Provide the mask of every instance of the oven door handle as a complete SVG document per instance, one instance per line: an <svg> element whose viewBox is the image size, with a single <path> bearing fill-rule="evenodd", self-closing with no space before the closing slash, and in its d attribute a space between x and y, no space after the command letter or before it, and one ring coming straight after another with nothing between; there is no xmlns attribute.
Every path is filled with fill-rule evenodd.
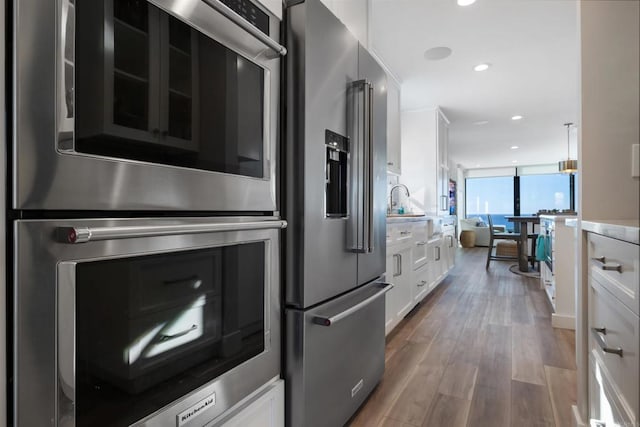
<svg viewBox="0 0 640 427"><path fill-rule="evenodd" d="M71 244L83 243L95 241L134 238L206 233L216 232L237 231L286 228L287 224L284 220L269 220L267 221L261 221L237 223L211 223L144 226L100 227L62 227L58 228L58 233L60 241Z"/></svg>
<svg viewBox="0 0 640 427"><path fill-rule="evenodd" d="M262 32L243 18L229 7L217 0L203 0L203 2L223 15L233 22L259 41L266 45L272 52L272 54L267 56L273 59L287 54L287 49Z"/></svg>
<svg viewBox="0 0 640 427"><path fill-rule="evenodd" d="M374 294L343 311L330 317L322 316L313 316L313 323L319 325L328 327L333 325L345 318L355 313L385 294L393 288L393 284L379 282L378 284L382 286L380 290Z"/></svg>

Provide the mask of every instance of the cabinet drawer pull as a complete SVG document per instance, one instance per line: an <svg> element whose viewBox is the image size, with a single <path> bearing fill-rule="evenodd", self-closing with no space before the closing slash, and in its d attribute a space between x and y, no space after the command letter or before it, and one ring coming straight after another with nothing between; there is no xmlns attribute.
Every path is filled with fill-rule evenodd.
<svg viewBox="0 0 640 427"><path fill-rule="evenodd" d="M395 260L395 263L393 277L397 277L401 275L401 255L399 254L394 254L393 256Z"/></svg>
<svg viewBox="0 0 640 427"><path fill-rule="evenodd" d="M616 272L622 273L622 268L621 264L618 264L614 265L602 265L601 268L602 270L609 271L618 271Z"/></svg>
<svg viewBox="0 0 640 427"><path fill-rule="evenodd" d="M426 281L422 280L418 283L417 284L418 287L422 287L426 285L427 283Z"/></svg>
<svg viewBox="0 0 640 427"><path fill-rule="evenodd" d="M599 257L595 257L591 260L604 264L606 263L606 258L603 256Z"/></svg>
<svg viewBox="0 0 640 427"><path fill-rule="evenodd" d="M440 247L438 246L434 248L437 250L437 256L435 260L435 261L439 261L441 258L441 254Z"/></svg>
<svg viewBox="0 0 640 427"><path fill-rule="evenodd" d="M409 235L410 233L410 231L402 231L401 230L400 235L406 236L404 235Z"/></svg>
<svg viewBox="0 0 640 427"><path fill-rule="evenodd" d="M622 358L623 356L623 352L622 348L614 348L608 347L604 339L601 334L606 335L606 328L591 328L592 334L594 338L602 350L602 351L606 353L615 354Z"/></svg>
<svg viewBox="0 0 640 427"><path fill-rule="evenodd" d="M389 166L393 166L394 164L394 162L387 162L388 167Z"/></svg>
<svg viewBox="0 0 640 427"><path fill-rule="evenodd" d="M172 335L160 335L160 341L162 342L178 338L183 336L186 335L192 331L196 330L198 328L197 325L193 324L189 329L182 331Z"/></svg>
<svg viewBox="0 0 640 427"><path fill-rule="evenodd" d="M415 245L419 246L423 246L427 244L427 242L425 241L420 241L415 243L417 244Z"/></svg>

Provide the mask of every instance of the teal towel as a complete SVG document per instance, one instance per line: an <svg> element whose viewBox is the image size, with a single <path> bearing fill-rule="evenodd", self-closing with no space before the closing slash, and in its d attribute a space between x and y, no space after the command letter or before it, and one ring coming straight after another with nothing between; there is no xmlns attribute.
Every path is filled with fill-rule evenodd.
<svg viewBox="0 0 640 427"><path fill-rule="evenodd" d="M545 236L541 234L537 236L536 248L536 252L535 256L537 261L544 261L545 259L546 247L546 236Z"/></svg>

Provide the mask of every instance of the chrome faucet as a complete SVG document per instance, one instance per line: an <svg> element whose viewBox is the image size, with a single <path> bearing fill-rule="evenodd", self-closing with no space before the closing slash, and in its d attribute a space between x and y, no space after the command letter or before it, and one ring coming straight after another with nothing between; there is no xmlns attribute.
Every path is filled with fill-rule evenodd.
<svg viewBox="0 0 640 427"><path fill-rule="evenodd" d="M407 196L409 199L410 195L410 194L409 190L407 186L403 184L395 184L391 189L389 194L389 198L388 213L392 213L393 208L396 204L393 203L393 193L396 188L404 188Z"/></svg>

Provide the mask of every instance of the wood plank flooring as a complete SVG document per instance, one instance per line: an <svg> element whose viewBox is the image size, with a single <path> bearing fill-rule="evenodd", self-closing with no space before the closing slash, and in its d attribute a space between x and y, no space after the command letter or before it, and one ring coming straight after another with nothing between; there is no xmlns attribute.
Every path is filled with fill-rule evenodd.
<svg viewBox="0 0 640 427"><path fill-rule="evenodd" d="M407 316L387 338L385 373L379 385L347 425L354 427L420 427L545 426L568 427L572 425L571 408L576 399L575 337L573 331L556 329L551 326L551 310L538 280L517 275L508 270L510 262L492 262L488 271L485 270L486 248L458 249L455 267L441 285Z"/></svg>

